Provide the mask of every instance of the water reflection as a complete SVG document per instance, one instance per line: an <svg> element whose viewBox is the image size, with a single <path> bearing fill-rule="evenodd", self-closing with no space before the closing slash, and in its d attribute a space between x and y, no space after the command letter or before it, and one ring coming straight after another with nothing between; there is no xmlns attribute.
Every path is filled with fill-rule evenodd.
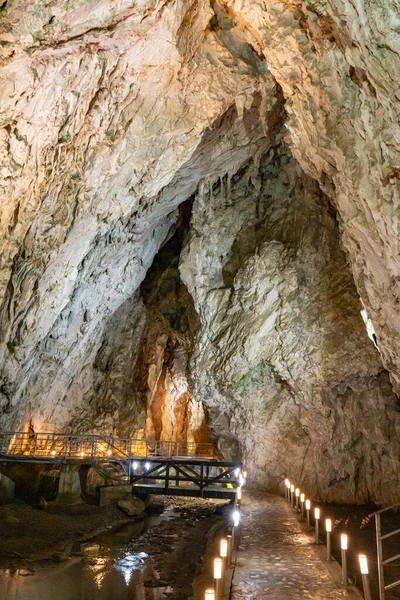
<svg viewBox="0 0 400 600"><path fill-rule="evenodd" d="M159 517L126 525L116 530L99 535L95 541L101 546L98 555L85 557L74 555L79 548L74 546L71 559L57 565L47 562L35 564L32 570L20 569L0 571L0 598L6 600L164 600L168 597L163 593L169 591L164 588L145 587L145 582L152 578L154 571L152 560L143 552L139 552L130 547L132 540L163 518Z"/></svg>

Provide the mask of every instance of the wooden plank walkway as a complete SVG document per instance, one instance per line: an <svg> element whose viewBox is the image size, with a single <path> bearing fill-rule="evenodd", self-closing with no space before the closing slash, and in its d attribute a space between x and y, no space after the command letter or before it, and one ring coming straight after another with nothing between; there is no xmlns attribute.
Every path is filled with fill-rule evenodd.
<svg viewBox="0 0 400 600"><path fill-rule="evenodd" d="M338 569L337 563L327 563L323 558L325 547L315 546L310 538L301 527L297 517L286 501L282 498L267 494L250 495L246 493L242 507L243 523L233 582L231 600L360 600L361 594L353 587L345 588L336 581L335 573Z"/></svg>

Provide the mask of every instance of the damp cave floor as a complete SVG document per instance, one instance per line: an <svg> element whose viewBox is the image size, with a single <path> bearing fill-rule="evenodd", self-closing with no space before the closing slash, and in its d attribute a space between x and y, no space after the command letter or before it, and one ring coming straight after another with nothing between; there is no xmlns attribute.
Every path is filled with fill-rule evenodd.
<svg viewBox="0 0 400 600"><path fill-rule="evenodd" d="M359 599L363 597L356 588L340 586L340 566L334 562L329 563L325 561L326 549L324 545L315 545L313 538L306 530L298 515L283 498L268 494L245 493L241 507L242 517L241 534L231 590L230 600L327 600Z"/></svg>

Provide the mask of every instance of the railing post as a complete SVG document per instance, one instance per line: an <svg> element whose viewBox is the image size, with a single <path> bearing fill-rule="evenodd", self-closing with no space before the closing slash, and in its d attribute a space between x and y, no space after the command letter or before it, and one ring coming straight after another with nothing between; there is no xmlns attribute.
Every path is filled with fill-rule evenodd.
<svg viewBox="0 0 400 600"><path fill-rule="evenodd" d="M167 490L169 489L170 473L170 466L169 461L166 466L165 483L165 489Z"/></svg>
<svg viewBox="0 0 400 600"><path fill-rule="evenodd" d="M379 600L385 600L385 590L384 579L383 560L382 545L381 532L381 516L378 512L375 516L376 537L377 551L377 556L378 576L379 596Z"/></svg>
<svg viewBox="0 0 400 600"><path fill-rule="evenodd" d="M347 560L348 538L347 534L341 534L341 558L342 562L341 569L341 581L342 585L347 586L348 584Z"/></svg>
<svg viewBox="0 0 400 600"><path fill-rule="evenodd" d="M134 461L130 460L128 462L128 470L129 480L129 484L132 485L133 481L133 462Z"/></svg>

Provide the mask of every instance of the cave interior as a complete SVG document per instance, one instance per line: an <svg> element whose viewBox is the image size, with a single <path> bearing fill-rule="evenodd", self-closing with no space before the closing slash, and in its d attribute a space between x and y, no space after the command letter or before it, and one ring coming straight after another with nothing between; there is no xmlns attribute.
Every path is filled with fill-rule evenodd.
<svg viewBox="0 0 400 600"><path fill-rule="evenodd" d="M327 502L391 504L398 500L400 477L400 365L399 128L400 98L398 90L400 40L397 1L302 0L96 1L7 0L0 7L0 198L0 426L2 431L51 431L103 434L144 439L213 443L217 454L225 460L244 460L252 488L277 491L287 475L297 479L313 498Z"/></svg>

